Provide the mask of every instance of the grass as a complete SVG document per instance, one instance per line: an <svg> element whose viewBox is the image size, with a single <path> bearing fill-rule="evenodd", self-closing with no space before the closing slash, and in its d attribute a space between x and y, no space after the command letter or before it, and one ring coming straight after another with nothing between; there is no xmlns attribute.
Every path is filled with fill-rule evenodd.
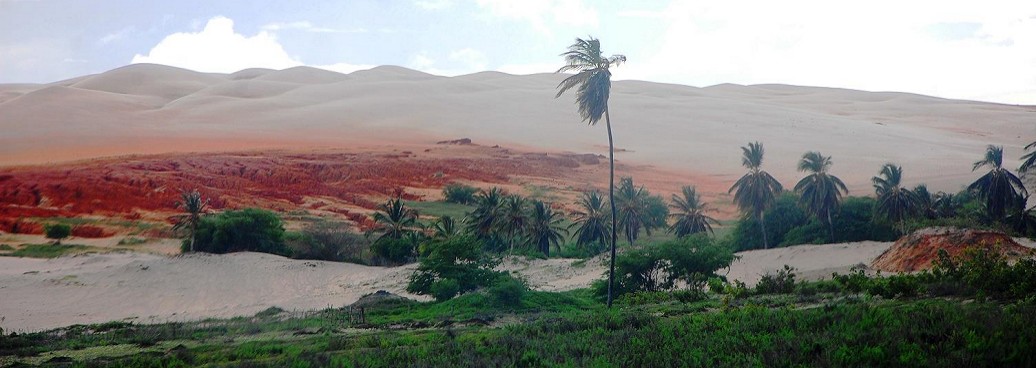
<svg viewBox="0 0 1036 368"><path fill-rule="evenodd" d="M426 202L416 201L405 201L406 206L416 209L421 216L429 216L437 218L444 216L451 216L457 221L461 221L470 212L475 209L473 206L454 203L449 203L441 201Z"/></svg>
<svg viewBox="0 0 1036 368"><path fill-rule="evenodd" d="M120 240L116 245L123 246L131 246L143 244L148 242L148 239L133 237L128 237Z"/></svg>
<svg viewBox="0 0 1036 368"><path fill-rule="evenodd" d="M0 251L13 251L14 249L13 247L7 244L0 244Z"/></svg>
<svg viewBox="0 0 1036 368"><path fill-rule="evenodd" d="M23 244L16 250L4 255L16 257L39 258L55 258L67 255L84 253L94 251L100 251L100 248L92 247L83 245L69 244L51 244Z"/></svg>

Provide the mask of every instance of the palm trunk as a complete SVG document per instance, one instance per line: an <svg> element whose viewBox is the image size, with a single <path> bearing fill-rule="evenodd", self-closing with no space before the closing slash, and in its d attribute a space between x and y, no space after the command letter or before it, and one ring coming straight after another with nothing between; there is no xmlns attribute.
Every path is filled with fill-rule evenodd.
<svg viewBox="0 0 1036 368"><path fill-rule="evenodd" d="M196 237L196 224L192 222L191 229L191 236L189 249L192 253L194 252L194 248Z"/></svg>
<svg viewBox="0 0 1036 368"><path fill-rule="evenodd" d="M764 214L761 210L758 214L758 219L761 227L762 237L764 245L764 249L768 249L768 238L764 220L763 215Z"/></svg>
<svg viewBox="0 0 1036 368"><path fill-rule="evenodd" d="M829 225L830 241L830 242L834 242L835 240L833 225L833 222L831 216L830 210L829 209L826 213L827 221Z"/></svg>
<svg viewBox="0 0 1036 368"><path fill-rule="evenodd" d="M610 243L611 247L610 252L610 260L608 284L607 305L609 309L612 305L613 299L614 277L617 239L617 217L614 194L614 173L615 169L614 158L614 146L612 130L610 122L610 117L609 110L606 106L605 111L606 124L609 142L609 163L610 167L609 178L609 196L611 215L611 223L612 221Z"/></svg>

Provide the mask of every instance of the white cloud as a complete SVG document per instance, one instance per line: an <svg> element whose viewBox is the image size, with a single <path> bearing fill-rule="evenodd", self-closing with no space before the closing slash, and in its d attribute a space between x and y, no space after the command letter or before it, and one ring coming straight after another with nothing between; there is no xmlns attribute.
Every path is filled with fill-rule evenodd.
<svg viewBox="0 0 1036 368"><path fill-rule="evenodd" d="M551 25L560 25L582 27L596 27L598 23L598 15L595 9L584 4L582 0L525 0L521 1L505 0L476 0L476 4L494 16L528 21L534 29L543 34L551 34Z"/></svg>
<svg viewBox="0 0 1036 368"><path fill-rule="evenodd" d="M487 58L482 52L469 48L465 48L451 52L449 58L454 61L461 63L466 69L474 71L482 71L486 69L486 64Z"/></svg>
<svg viewBox="0 0 1036 368"><path fill-rule="evenodd" d="M346 29L342 29L314 26L311 22L305 21L298 21L296 22L280 22L267 24L261 27L262 30L273 32L284 30L297 30L316 33L365 33L369 31L364 28Z"/></svg>
<svg viewBox="0 0 1036 368"><path fill-rule="evenodd" d="M235 32L233 28L233 20L220 16L210 19L201 31L190 33L176 33L166 37L150 50L147 55L136 54L131 63L152 63L169 65L204 72L214 72L229 73L248 68L257 67L276 69L282 69L302 65L301 61L288 55L281 45L272 34L264 31L250 37Z"/></svg>
<svg viewBox="0 0 1036 368"><path fill-rule="evenodd" d="M102 37L97 41L98 45L105 45L110 43L124 38L136 29L130 25L130 27L126 27L116 32L110 33Z"/></svg>

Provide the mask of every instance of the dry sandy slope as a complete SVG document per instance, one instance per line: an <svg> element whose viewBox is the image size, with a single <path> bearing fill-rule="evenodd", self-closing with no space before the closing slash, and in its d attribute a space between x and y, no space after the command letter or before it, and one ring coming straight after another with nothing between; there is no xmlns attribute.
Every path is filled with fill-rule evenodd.
<svg viewBox="0 0 1036 368"><path fill-rule="evenodd" d="M123 319L139 322L156 322L250 315L272 306L290 310L310 310L349 304L365 294L381 289L405 295L404 288L414 266L383 268L341 263L293 260L261 253L239 253L227 255L196 254L174 257L139 253L110 253L66 257L48 260L0 257L0 315L7 319L0 325L6 330L36 330L82 323L97 323ZM892 243L863 242L831 245L812 245L739 253L743 257L731 267L728 277L754 285L762 273L779 269L786 263L797 268L802 279L829 277L831 272L845 272L853 265L869 262ZM585 287L602 276L606 268L604 258L595 258L577 267L572 259L527 260L507 259L500 268L521 273L536 289L558 291Z"/></svg>
<svg viewBox="0 0 1036 368"><path fill-rule="evenodd" d="M380 67L346 75L304 67L278 71L253 69L231 74L204 74L165 66L136 64L103 73L45 85L0 85L0 165L122 154L260 148L340 147L361 144L431 142L468 136L476 141L547 150L605 153L606 131L601 127L589 128L579 121L570 96L554 99L555 87L563 76L552 74L518 76L489 72L446 78L397 67ZM803 152L813 149L834 157L833 173L842 177L856 194L871 193L869 180L886 160L904 165L906 185L926 182L935 190L955 190L975 178L969 164L980 158L987 143L1006 146L1005 165L1015 167L1023 145L1036 139L1035 108L953 100L908 94L780 85L720 85L702 88L635 81L617 81L612 92L611 111L620 160L711 174L731 183L742 173L738 147L756 139L766 143L766 168L789 187L799 176L794 166Z"/></svg>

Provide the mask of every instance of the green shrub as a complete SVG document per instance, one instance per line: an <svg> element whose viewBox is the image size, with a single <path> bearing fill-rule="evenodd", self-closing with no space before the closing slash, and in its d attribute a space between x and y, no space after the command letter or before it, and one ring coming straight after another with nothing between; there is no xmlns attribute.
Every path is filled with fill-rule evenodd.
<svg viewBox="0 0 1036 368"><path fill-rule="evenodd" d="M833 273L832 277L835 282L839 284L847 291L855 293L863 292L869 288L871 280L865 273L863 267L857 267L855 266L850 269L850 274L843 275L838 273Z"/></svg>
<svg viewBox="0 0 1036 368"><path fill-rule="evenodd" d="M385 237L374 242L370 247L371 252L381 260L375 263L386 265L399 265L411 262L414 258L415 252L417 248L413 239L407 238L396 239Z"/></svg>
<svg viewBox="0 0 1036 368"><path fill-rule="evenodd" d="M452 296L475 290L481 287L489 287L500 281L502 273L493 270L499 262L482 251L483 244L479 241L470 236L465 235L448 239L431 241L425 244L428 254L420 260L419 266L411 276L406 291L420 295L431 295L441 301L441 297ZM456 292L448 293L455 282Z"/></svg>
<svg viewBox="0 0 1036 368"><path fill-rule="evenodd" d="M348 231L347 225L341 223L319 222L309 226L297 233L287 233L285 239L288 246L292 251L292 257L298 259L307 259L340 262L350 262L364 264L370 264L369 256L365 253L370 249L370 242L364 236Z"/></svg>
<svg viewBox="0 0 1036 368"><path fill-rule="evenodd" d="M443 191L444 201L450 203L467 204L471 204L475 202L475 195L479 189L474 187L456 183L450 183L444 187Z"/></svg>
<svg viewBox="0 0 1036 368"><path fill-rule="evenodd" d="M755 288L756 294L785 294L793 292L795 288L795 269L785 264L782 270L778 270L776 274L768 273L763 275Z"/></svg>
<svg viewBox="0 0 1036 368"><path fill-rule="evenodd" d="M70 236L71 234L71 227L66 224L48 224L44 226L44 233L46 238L55 240L55 244L59 244L61 240Z"/></svg>
<svg viewBox="0 0 1036 368"><path fill-rule="evenodd" d="M792 192L784 192L763 215L766 226L768 240L771 245L783 243L786 234L793 229L808 223L809 217L798 204L798 196ZM736 251L756 249L762 247L763 243L758 219L750 216L739 219L730 235L730 242Z"/></svg>
<svg viewBox="0 0 1036 368"><path fill-rule="evenodd" d="M248 208L249 209L226 211L214 216L204 217L197 228L195 250L199 251L219 254L244 251L250 251L289 256L290 252L284 242L284 229L280 218L272 212L260 209ZM182 250L186 252L189 245L186 239L182 246Z"/></svg>
<svg viewBox="0 0 1036 368"><path fill-rule="evenodd" d="M644 291L648 292L673 290L677 285L683 285L688 290L702 290L709 279L721 277L714 272L720 269L728 267L735 258L731 249L717 244L710 238L702 234L698 234L673 240L652 244L640 249L634 249L619 255L616 259L615 289L612 294L617 297L629 292ZM607 281L594 282L592 287L598 295L607 295Z"/></svg>
<svg viewBox="0 0 1036 368"><path fill-rule="evenodd" d="M521 302L529 287L525 281L514 277L510 273L502 276L500 280L493 286L488 289L488 293L497 304L501 306L520 306Z"/></svg>

